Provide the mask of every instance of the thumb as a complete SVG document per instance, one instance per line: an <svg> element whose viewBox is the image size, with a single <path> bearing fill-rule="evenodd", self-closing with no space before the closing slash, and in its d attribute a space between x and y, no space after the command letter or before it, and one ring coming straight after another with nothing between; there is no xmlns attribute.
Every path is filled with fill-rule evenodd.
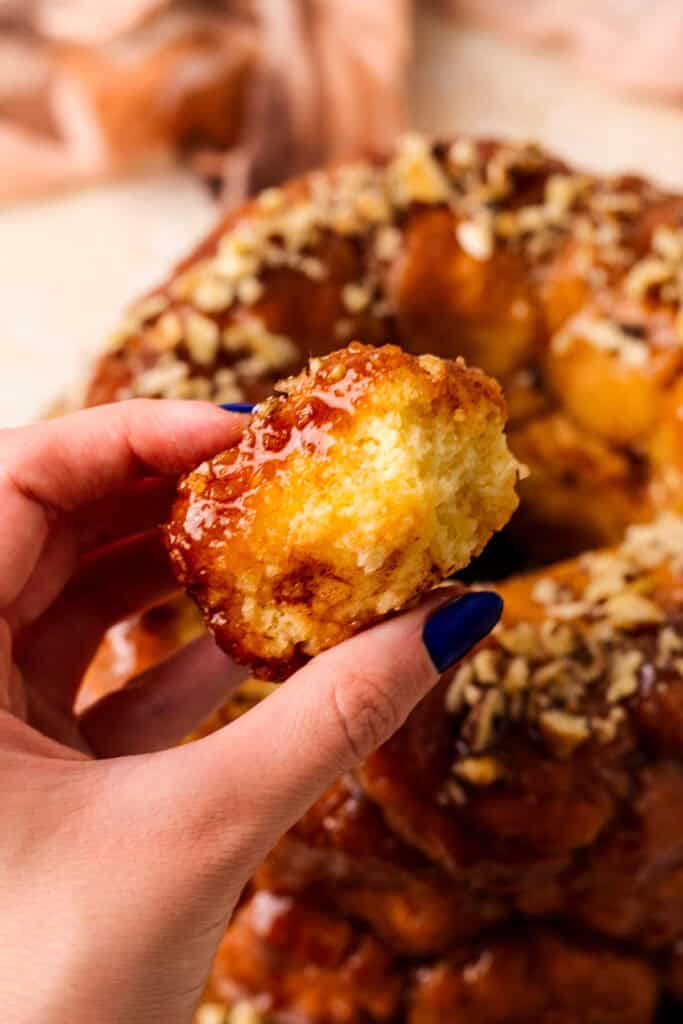
<svg viewBox="0 0 683 1024"><path fill-rule="evenodd" d="M459 659L494 627L503 609L499 595L488 592L463 593L458 588L458 597L444 603L443 589L415 609L360 634L315 658L248 714L201 741L156 756L167 758L164 778L181 820L187 814L188 833L210 839L214 854L235 865L237 859L248 873L332 782L383 743L401 726L410 712L437 681L439 674Z"/></svg>

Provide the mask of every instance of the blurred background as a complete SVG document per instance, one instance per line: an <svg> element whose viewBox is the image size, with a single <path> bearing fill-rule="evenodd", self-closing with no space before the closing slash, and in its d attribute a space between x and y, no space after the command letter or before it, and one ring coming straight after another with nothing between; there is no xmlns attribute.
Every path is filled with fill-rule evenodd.
<svg viewBox="0 0 683 1024"><path fill-rule="evenodd" d="M127 302L159 279L200 238L222 210L260 187L328 159L382 152L405 127L434 133L475 132L535 140L592 170L635 170L683 190L683 5L673 0L245 0L0 0L0 337L4 386L0 390L0 426L25 422L43 413L62 394L73 391Z"/></svg>

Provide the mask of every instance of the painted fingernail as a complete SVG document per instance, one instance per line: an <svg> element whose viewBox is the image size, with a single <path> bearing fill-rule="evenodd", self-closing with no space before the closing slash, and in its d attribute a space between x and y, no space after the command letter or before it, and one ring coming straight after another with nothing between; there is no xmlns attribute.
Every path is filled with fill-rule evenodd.
<svg viewBox="0 0 683 1024"><path fill-rule="evenodd" d="M251 413L255 407L253 404L243 403L227 403L219 405L219 407L227 411L242 413Z"/></svg>
<svg viewBox="0 0 683 1024"><path fill-rule="evenodd" d="M468 593L434 612L425 625L423 631L423 640L432 661L439 672L443 672L460 659L492 630L500 618L503 608L503 601L497 593L486 591L477 591Z"/></svg>

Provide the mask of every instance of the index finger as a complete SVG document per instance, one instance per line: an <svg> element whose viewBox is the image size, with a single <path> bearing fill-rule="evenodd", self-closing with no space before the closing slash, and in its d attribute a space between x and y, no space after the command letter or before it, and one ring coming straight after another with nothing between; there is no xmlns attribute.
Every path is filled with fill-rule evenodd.
<svg viewBox="0 0 683 1024"><path fill-rule="evenodd" d="M4 431L0 435L0 506L3 510L4 528L0 533L0 608L14 602L35 566L55 514L74 510L150 476L174 476L192 467L205 458L234 443L241 434L244 418L203 402L144 400L132 400L84 411L28 427Z"/></svg>
<svg viewBox="0 0 683 1024"><path fill-rule="evenodd" d="M206 402L136 399L81 411L53 420L3 432L0 436L0 457L3 474L26 497L52 509L70 510L107 495L145 477L176 475L231 444L240 436L245 420L241 415L230 413Z"/></svg>

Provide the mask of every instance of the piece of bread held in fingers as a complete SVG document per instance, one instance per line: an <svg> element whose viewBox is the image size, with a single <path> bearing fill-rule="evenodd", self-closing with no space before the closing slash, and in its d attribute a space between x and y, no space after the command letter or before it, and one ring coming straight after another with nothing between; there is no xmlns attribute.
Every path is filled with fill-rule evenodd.
<svg viewBox="0 0 683 1024"><path fill-rule="evenodd" d="M263 677L280 680L316 654L399 609L465 565L507 521L517 505L518 464L508 449L504 433L505 405L498 384L462 362L408 354L393 346L375 347L354 343L347 348L310 361L307 371L276 386L279 393L258 406L239 444L198 467L184 479L165 535L176 575L196 600L219 644L239 662L249 664Z"/></svg>

